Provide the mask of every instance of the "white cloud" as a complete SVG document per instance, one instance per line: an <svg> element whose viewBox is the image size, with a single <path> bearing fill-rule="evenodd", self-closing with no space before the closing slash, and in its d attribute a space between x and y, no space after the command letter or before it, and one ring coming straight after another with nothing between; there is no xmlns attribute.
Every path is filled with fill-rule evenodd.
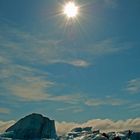
<svg viewBox="0 0 140 140"><path fill-rule="evenodd" d="M10 94L13 96L19 97L21 99L19 100L34 101L38 101L46 99L49 95L44 91L46 90L54 85L54 83L46 79L48 75L44 72L40 72L39 70L31 68L26 66L16 65L8 64L10 65L3 66L3 67L0 71L2 74L1 76L0 74L0 79L4 80L1 83L4 88L9 91L9 95ZM5 79L9 79L10 80L5 80Z"/></svg>
<svg viewBox="0 0 140 140"><path fill-rule="evenodd" d="M133 94L140 93L140 78L135 78L137 79L133 79L129 81L128 82L126 89L129 93Z"/></svg>
<svg viewBox="0 0 140 140"><path fill-rule="evenodd" d="M70 62L68 62L68 63L74 66L79 67L87 67L91 64L84 60L74 60Z"/></svg>
<svg viewBox="0 0 140 140"><path fill-rule="evenodd" d="M93 127L94 130L97 130L98 129L102 131L102 132L119 131L127 130L140 131L140 118L135 118L137 119L133 119L123 120L113 121L109 119L103 119L105 120L98 119L90 120L84 123L79 124L81 123L67 122L56 122L57 131L59 134L63 134L68 132L72 129L76 127L84 127L88 126Z"/></svg>
<svg viewBox="0 0 140 140"><path fill-rule="evenodd" d="M23 62L23 64L27 64L31 66L30 64L42 65L46 65L57 62L62 63L66 63L76 67L82 68L87 67L92 64L94 58L101 56L120 52L126 48L124 44L116 40L110 39L103 40L101 41L95 42L91 45L86 44L82 44L80 47L76 47L62 40L45 39L46 37L35 36L29 33L20 30L9 25L4 28L4 30L1 30L0 43L1 41L0 50L0 61L2 64L0 71L1 75L0 74L0 79L2 79L2 87L9 91L9 93L26 101L36 101L47 100L71 103L78 103L84 101L76 95L66 95L56 96L48 93L48 89L55 86L47 77L47 73L41 71L27 66L22 66L17 64L16 60ZM14 36L15 40L17 39L19 41L14 41L8 36ZM104 104L99 101L94 102L94 104ZM91 104L91 101L88 101L87 104ZM114 103L118 105L118 100ZM6 61L10 59L10 63ZM1 36L4 34L6 36ZM87 58L86 56L90 56Z"/></svg>
<svg viewBox="0 0 140 140"><path fill-rule="evenodd" d="M77 67L81 68L79 67L83 68L82 67L84 68L90 66L90 63L88 61L79 59L74 59L76 60L55 60L50 62L55 63L63 63L67 64Z"/></svg>
<svg viewBox="0 0 140 140"><path fill-rule="evenodd" d="M0 121L0 133L4 132L4 131L15 123L15 121L13 120L9 121L7 121L3 122L5 121Z"/></svg>
<svg viewBox="0 0 140 140"><path fill-rule="evenodd" d="M53 83L48 81L42 81L44 80L37 81L34 80L34 81L29 82L25 81L28 83L19 84L15 84L11 86L8 87L11 92L11 94L19 98L19 100L24 101L48 101L63 102L71 104L77 104L80 100L81 96L80 98L79 94L71 95L60 95L58 96L50 94L52 93L47 93L46 89L47 90L50 86L53 86ZM29 77L28 81L30 79Z"/></svg>
<svg viewBox="0 0 140 140"><path fill-rule="evenodd" d="M76 127L80 126L80 124L72 122L63 122L59 123L61 122L57 122L55 123L57 132L59 135L64 134L68 132L72 129Z"/></svg>
<svg viewBox="0 0 140 140"><path fill-rule="evenodd" d="M71 104L78 104L81 100L81 96L79 94L76 94L72 95L63 95L55 96L51 96L48 100L54 101L63 102Z"/></svg>
<svg viewBox="0 0 140 140"><path fill-rule="evenodd" d="M42 88L44 87L39 87L42 85L38 85L35 83L31 84L26 86L27 85L22 86L24 85L15 85L14 87L14 84L11 88L9 87L12 92L12 95L19 97L20 97L20 100L27 101L38 101L45 100L50 96L46 93L42 92Z"/></svg>
<svg viewBox="0 0 140 140"><path fill-rule="evenodd" d="M1 38L0 39L1 44L0 51L1 56L7 59L15 61L14 60L16 59L21 60L25 62L32 63L47 65L54 62L67 63L79 68L86 67L93 63L93 59L98 56L101 56L110 54L117 53L124 50L129 48L127 43L127 47L125 43L120 43L119 40L111 39L107 39L96 42L90 45L88 44L83 44L82 43L80 47L76 47L72 45L70 46L69 47L70 44L62 40L48 39L39 36L35 36L27 32L24 32L13 27L8 26L1 34L5 34L5 31L7 35L13 36L19 40L18 42L11 40L6 36L5 36ZM110 3L113 1L109 0L105 3ZM86 57L88 54L89 58Z"/></svg>
<svg viewBox="0 0 140 140"><path fill-rule="evenodd" d="M2 74L0 75L0 79L3 79L2 85L5 89L9 91L9 95L12 95L12 97L16 97L16 100L25 101L47 101L62 102L70 104L79 104L79 103L88 105L89 106L111 105L121 105L125 103L125 101L120 99L105 98L101 99L86 99L79 94L71 94L71 95L64 93L66 94L60 95L55 95L52 93L48 92L49 89L53 88L58 84L54 82L47 79L48 75L48 73L40 71L40 70L28 67L29 66L14 65L10 64L5 66L0 70L0 71ZM8 80L3 80L5 79L10 79Z"/></svg>
<svg viewBox="0 0 140 140"><path fill-rule="evenodd" d="M3 72L1 69L2 74L0 77L0 78L5 79L3 78L9 78L9 80L5 82L5 80L2 81L3 87L4 87L9 91L10 95L11 95L18 98L15 99L22 101L47 101L66 102L64 103L76 104L80 99L81 98L79 94L69 95L61 95L57 96L52 94L53 93L48 93L48 90L56 85L57 84L53 82L48 80L47 79L48 74L44 72L40 72L39 70L33 69L29 67L17 65L11 65L7 67L9 68L3 68Z"/></svg>
<svg viewBox="0 0 140 140"><path fill-rule="evenodd" d="M47 77L48 75L48 73L46 72L40 71L42 70L37 69L24 65L20 65L12 63L7 63L3 65L1 65L0 74L1 72L0 79L2 79L9 78L9 82L10 81L12 77L18 77L15 79L19 79L24 80L26 76L27 78L28 76L28 78L32 76L32 78L34 74L39 74L41 76Z"/></svg>
<svg viewBox="0 0 140 140"><path fill-rule="evenodd" d="M55 87L57 84L47 79L48 73L32 68L25 66L17 65L13 65L11 64L3 68L3 70L0 70L2 73L2 75L0 75L0 78L5 79L3 78L10 79L7 81L3 80L2 84L9 92L11 96L18 97L15 99L22 101L46 101L63 102L71 104L77 104L81 103L90 106L111 105L115 106L124 104L126 101L119 99L108 98L98 99L86 99L79 94L75 94L67 95L68 94L62 95L53 95L52 93L48 92L48 89Z"/></svg>

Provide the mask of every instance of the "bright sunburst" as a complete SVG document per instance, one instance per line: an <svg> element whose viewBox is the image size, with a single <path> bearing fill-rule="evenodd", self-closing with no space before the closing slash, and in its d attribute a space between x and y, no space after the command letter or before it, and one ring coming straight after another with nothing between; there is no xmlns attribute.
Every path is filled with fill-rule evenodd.
<svg viewBox="0 0 140 140"><path fill-rule="evenodd" d="M69 18L75 18L77 16L78 12L78 8L75 3L71 1L71 2L66 3L63 10L65 11L63 11L65 15Z"/></svg>

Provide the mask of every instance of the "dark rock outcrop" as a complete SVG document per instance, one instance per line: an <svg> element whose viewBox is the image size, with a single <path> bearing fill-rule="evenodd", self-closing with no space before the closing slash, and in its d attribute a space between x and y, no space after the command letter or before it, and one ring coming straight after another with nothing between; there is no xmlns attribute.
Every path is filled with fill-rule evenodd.
<svg viewBox="0 0 140 140"><path fill-rule="evenodd" d="M32 139L38 139L45 138L52 139L56 139L57 135L56 136L55 124L54 120L49 120L51 119L41 116L43 115L33 113L33 114L27 116L23 118L16 123L5 131L7 132L11 132L12 130L13 134L13 138L16 139L27 139L25 140Z"/></svg>
<svg viewBox="0 0 140 140"><path fill-rule="evenodd" d="M92 132L92 127L88 127L80 128L82 127L78 127L73 129L72 128L71 132L80 132L84 131L88 132Z"/></svg>
<svg viewBox="0 0 140 140"><path fill-rule="evenodd" d="M83 131L90 132L92 131L92 127L85 127L84 126Z"/></svg>
<svg viewBox="0 0 140 140"><path fill-rule="evenodd" d="M133 132L130 137L131 140L140 140L140 132Z"/></svg>
<svg viewBox="0 0 140 140"><path fill-rule="evenodd" d="M70 131L73 132L82 132L82 128L80 127L76 127L78 128L74 128Z"/></svg>

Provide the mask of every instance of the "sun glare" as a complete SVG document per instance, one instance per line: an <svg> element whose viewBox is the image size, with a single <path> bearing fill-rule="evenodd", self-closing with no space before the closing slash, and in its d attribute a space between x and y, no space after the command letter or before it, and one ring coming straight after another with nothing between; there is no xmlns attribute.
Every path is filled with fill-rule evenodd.
<svg viewBox="0 0 140 140"><path fill-rule="evenodd" d="M65 4L64 9L64 14L69 18L75 18L77 16L78 12L78 8L74 2L69 2Z"/></svg>

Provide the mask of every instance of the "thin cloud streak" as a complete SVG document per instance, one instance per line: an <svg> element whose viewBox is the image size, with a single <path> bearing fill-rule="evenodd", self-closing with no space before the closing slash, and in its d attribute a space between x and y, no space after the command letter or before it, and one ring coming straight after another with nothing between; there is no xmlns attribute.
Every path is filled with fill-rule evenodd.
<svg viewBox="0 0 140 140"><path fill-rule="evenodd" d="M102 99L89 99L85 101L85 104L88 106L96 106L107 105L118 106L126 104L128 101L122 99L112 98L106 98Z"/></svg>
<svg viewBox="0 0 140 140"><path fill-rule="evenodd" d="M10 109L6 108L0 108L0 114L8 114L12 111Z"/></svg>
<svg viewBox="0 0 140 140"><path fill-rule="evenodd" d="M27 66L15 65L10 64L2 69L3 70L0 70L2 74L0 77L0 79L4 79L3 80L2 84L4 88L8 90L10 95L12 95L12 97L16 97L16 100L22 101L26 101L30 102L33 101L37 102L41 101L45 101L62 102L70 104L83 104L89 106L96 106L107 105L116 106L124 104L128 103L127 102L127 101L119 99L108 98L104 98L100 99L96 98L96 99L82 97L84 96L80 94L74 94L68 95L70 94L57 95L57 96L52 93L48 92L49 89L54 88L58 84L54 82L49 80L48 77L48 73L40 71L40 70L28 67ZM5 82L4 78L5 79L9 79L9 80Z"/></svg>
<svg viewBox="0 0 140 140"><path fill-rule="evenodd" d="M65 107L56 109L56 111L61 112L72 111L70 112L77 113L85 111L80 107L76 106L75 106L68 106L70 107Z"/></svg>
<svg viewBox="0 0 140 140"><path fill-rule="evenodd" d="M135 94L140 93L140 78L135 78L137 79L133 79L129 81L128 81L126 89L130 94Z"/></svg>
<svg viewBox="0 0 140 140"><path fill-rule="evenodd" d="M76 47L71 45L63 40L44 39L39 37L40 36L35 36L27 32L24 32L13 27L8 27L5 29L6 30L1 32L1 34L5 34L5 32L10 36L15 36L16 39L17 37L18 42L11 40L6 36L0 38L1 44L0 53L3 58L14 61L16 59L27 62L32 64L34 63L46 65L51 64L55 62L64 63L70 64L76 67L87 67L91 64L93 63L93 59L96 57L112 54L117 53L130 49L130 46L126 43L120 43L119 40L112 39L108 39L102 40L97 42L97 41L92 44L81 45L81 47ZM85 57L86 55L90 56L89 58ZM80 58L78 54L83 54L85 55L80 55Z"/></svg>
<svg viewBox="0 0 140 140"><path fill-rule="evenodd" d="M75 60L77 59L73 60L69 61L71 60L68 61L64 60L56 60L51 62L55 64L56 63L62 63L71 65L76 67L83 68L89 67L91 64L87 61L80 59Z"/></svg>

